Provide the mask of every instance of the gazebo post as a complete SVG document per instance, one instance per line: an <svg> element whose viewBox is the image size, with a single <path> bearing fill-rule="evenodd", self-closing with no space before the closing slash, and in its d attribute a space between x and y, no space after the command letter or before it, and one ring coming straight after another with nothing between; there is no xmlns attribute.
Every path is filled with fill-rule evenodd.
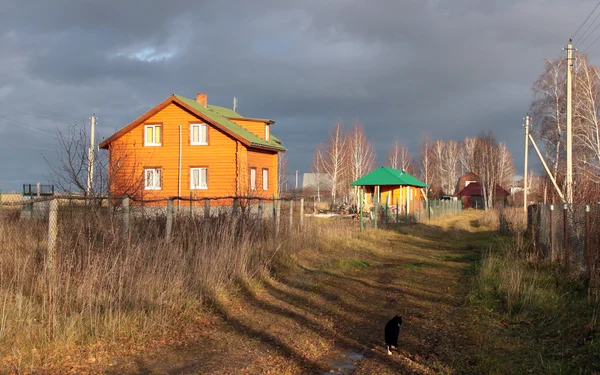
<svg viewBox="0 0 600 375"><path fill-rule="evenodd" d="M396 226L400 225L399 224L399 218L400 202L400 197L397 197L396 219Z"/></svg>
<svg viewBox="0 0 600 375"><path fill-rule="evenodd" d="M363 216L363 188L361 187L359 191L359 216L360 228L360 232L364 231Z"/></svg>
<svg viewBox="0 0 600 375"><path fill-rule="evenodd" d="M378 215L379 197L379 187L377 184L374 189L374 208L374 228L377 229L378 227L378 222L377 224L378 219Z"/></svg>

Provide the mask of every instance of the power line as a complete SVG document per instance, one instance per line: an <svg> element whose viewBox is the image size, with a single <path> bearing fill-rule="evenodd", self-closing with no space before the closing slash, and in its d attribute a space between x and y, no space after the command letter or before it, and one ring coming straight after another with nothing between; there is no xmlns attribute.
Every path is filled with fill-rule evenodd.
<svg viewBox="0 0 600 375"><path fill-rule="evenodd" d="M600 40L600 36L598 36L595 40L583 49L583 50L587 50L588 49L599 40Z"/></svg>
<svg viewBox="0 0 600 375"><path fill-rule="evenodd" d="M36 127L17 120L16 120L3 116L0 115L0 119L5 119L1 121L3 121L7 124L17 127L27 127L39 132L43 132L48 134L54 136L55 134L51 132L44 129L41 129Z"/></svg>
<svg viewBox="0 0 600 375"><path fill-rule="evenodd" d="M13 110L16 112L20 113L34 116L44 118L55 120L71 122L75 122L80 121L73 118L61 117L56 115L50 114L45 114L37 112L30 112L18 110Z"/></svg>
<svg viewBox="0 0 600 375"><path fill-rule="evenodd" d="M32 133L39 134L43 135L47 137L49 136L53 138L55 137L54 134L49 133L45 132L40 129L26 125L21 124L19 125L12 123L2 119L0 119L0 125L9 125L13 127L28 131Z"/></svg>
<svg viewBox="0 0 600 375"><path fill-rule="evenodd" d="M572 38L573 40L577 35L577 34L588 20L591 16L596 10L600 5L600 0L597 5L594 8L588 15L583 22L582 22L573 35ZM589 30L589 25L588 28ZM587 29L586 30L587 32ZM585 35L585 32L584 33Z"/></svg>
<svg viewBox="0 0 600 375"><path fill-rule="evenodd" d="M591 33L586 36L581 42L578 42L579 45L582 45L596 30L600 27L600 23L598 23L594 29L593 29ZM600 13L599 14L600 16Z"/></svg>

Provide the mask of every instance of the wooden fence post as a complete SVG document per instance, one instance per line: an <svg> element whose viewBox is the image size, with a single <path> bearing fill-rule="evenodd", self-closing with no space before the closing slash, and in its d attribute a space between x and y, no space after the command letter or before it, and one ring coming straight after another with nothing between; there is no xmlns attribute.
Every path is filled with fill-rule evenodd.
<svg viewBox="0 0 600 375"><path fill-rule="evenodd" d="M293 209L294 203L293 199L290 199L289 204L289 229L291 230L293 223Z"/></svg>
<svg viewBox="0 0 600 375"><path fill-rule="evenodd" d="M210 218L210 201L209 199L205 199L204 202L204 218L206 219Z"/></svg>
<svg viewBox="0 0 600 375"><path fill-rule="evenodd" d="M130 198L126 196L123 200L122 204L123 214L123 233L122 231L123 238L125 241L128 237L130 220Z"/></svg>
<svg viewBox="0 0 600 375"><path fill-rule="evenodd" d="M166 233L165 238L166 236L166 240L168 243L171 239L172 232L173 218L173 199L169 198L167 202L167 208L166 229Z"/></svg>
<svg viewBox="0 0 600 375"><path fill-rule="evenodd" d="M563 210L563 224L564 236L565 258L565 266L568 268L570 265L571 257L568 225L568 205L564 203Z"/></svg>
<svg viewBox="0 0 600 375"><path fill-rule="evenodd" d="M389 207L387 198L386 197L385 214L385 218L386 228L389 224Z"/></svg>
<svg viewBox="0 0 600 375"><path fill-rule="evenodd" d="M238 206L239 204L238 199L237 197L233 199L233 203L232 214L233 217L237 216L238 212Z"/></svg>
<svg viewBox="0 0 600 375"><path fill-rule="evenodd" d="M590 210L590 206L586 204L585 209L585 222L586 244L586 268L588 280L592 279L591 278L591 243Z"/></svg>
<svg viewBox="0 0 600 375"><path fill-rule="evenodd" d="M400 203L400 199L401 198L397 197L396 214L396 225L398 228L399 224L399 217Z"/></svg>
<svg viewBox="0 0 600 375"><path fill-rule="evenodd" d="M261 199L259 199L258 206L258 213L257 218L258 222L257 223L259 232L261 229L262 220L263 212L263 200Z"/></svg>
<svg viewBox="0 0 600 375"><path fill-rule="evenodd" d="M300 223L300 227L303 227L304 219L304 198L301 198L300 201L300 217L299 221Z"/></svg>
<svg viewBox="0 0 600 375"><path fill-rule="evenodd" d="M280 220L281 206L280 202L282 202L278 199L276 202L274 199L274 206L276 205L275 209L274 207L275 217L275 230L276 234L279 234L280 226Z"/></svg>
<svg viewBox="0 0 600 375"><path fill-rule="evenodd" d="M47 261L46 266L49 272L53 272L55 264L55 258L57 242L58 228L58 199L54 199L50 201L49 212L48 240L48 246Z"/></svg>
<svg viewBox="0 0 600 375"><path fill-rule="evenodd" d="M556 261L555 242L555 235L554 230L555 232L554 223L554 204L550 205L550 251L552 263Z"/></svg>
<svg viewBox="0 0 600 375"><path fill-rule="evenodd" d="M57 288L56 271L55 266L57 245L58 225L58 199L54 199L50 202L49 213L48 242L48 250L46 262L46 266L48 281L48 316L50 337L53 338L55 334L56 324L56 292Z"/></svg>

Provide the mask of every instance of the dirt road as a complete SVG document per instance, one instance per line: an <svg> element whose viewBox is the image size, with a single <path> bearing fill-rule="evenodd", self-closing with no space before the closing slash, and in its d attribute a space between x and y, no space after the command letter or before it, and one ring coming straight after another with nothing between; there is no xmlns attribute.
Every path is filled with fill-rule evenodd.
<svg viewBox="0 0 600 375"><path fill-rule="evenodd" d="M216 303L209 318L203 317L198 327L190 328L191 342L166 353L149 354L118 362L109 373L152 374L319 374L324 373L361 374L419 374L458 373L465 364L465 352L472 350L479 340L463 328L468 324L463 317L465 296L468 290L469 269L492 234L479 224L476 216L467 214L432 226L417 225L404 227L400 233L388 231L373 231L347 242L344 248L325 250L305 258L300 255L296 266L272 277L264 277L250 285L240 284L237 295ZM403 316L398 350L388 357L383 346L383 326L395 313Z"/></svg>

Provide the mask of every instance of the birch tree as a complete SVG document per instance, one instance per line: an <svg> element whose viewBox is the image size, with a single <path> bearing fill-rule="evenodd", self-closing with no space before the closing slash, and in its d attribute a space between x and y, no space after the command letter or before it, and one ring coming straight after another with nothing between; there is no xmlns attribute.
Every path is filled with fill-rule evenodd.
<svg viewBox="0 0 600 375"><path fill-rule="evenodd" d="M289 180L287 164L287 156L283 153L278 153L278 171L277 180L278 197L281 197L283 192L286 190L288 181Z"/></svg>
<svg viewBox="0 0 600 375"><path fill-rule="evenodd" d="M461 171L461 175L470 172L476 172L475 159L475 150L477 142L477 139L473 137L466 137L460 144L459 156L459 160Z"/></svg>
<svg viewBox="0 0 600 375"><path fill-rule="evenodd" d="M504 143L498 143L491 131L487 135L478 137L476 141L476 145L474 154L475 166L479 172L480 182L486 210L493 208L495 199L497 186L508 186L512 178L514 171L512 156Z"/></svg>
<svg viewBox="0 0 600 375"><path fill-rule="evenodd" d="M423 140L420 152L420 170L421 180L427 185L426 190L426 195L429 196L429 191L433 173L432 164L431 145L428 135Z"/></svg>
<svg viewBox="0 0 600 375"><path fill-rule="evenodd" d="M323 145L318 145L313 155L313 162L311 168L312 171L315 175L315 179L316 187L315 185L317 196L317 200L320 204L321 200L321 189L323 169Z"/></svg>
<svg viewBox="0 0 600 375"><path fill-rule="evenodd" d="M445 145L444 141L440 140L433 141L431 148L431 164L432 170L431 181L431 185L435 187L437 192L440 192L444 193L445 177L444 163Z"/></svg>
<svg viewBox="0 0 600 375"><path fill-rule="evenodd" d="M347 153L345 149L345 138L343 134L342 123L338 122L330 131L328 146L325 148L322 159L324 172L328 175L332 185L331 190L332 205L335 204L337 194L343 186L342 179L347 167L346 159Z"/></svg>
<svg viewBox="0 0 600 375"><path fill-rule="evenodd" d="M453 194L457 184L458 180L458 176L457 176L459 165L460 147L459 143L454 140L449 140L445 146L444 167L446 175L447 183L447 188L445 192L448 195Z"/></svg>
<svg viewBox="0 0 600 375"><path fill-rule="evenodd" d="M350 187L350 183L359 179L372 170L375 162L375 153L372 145L366 138L362 125L357 121L355 121L350 131L346 136L345 143L348 153L346 157L347 164L346 171L349 177L344 185L348 188Z"/></svg>
<svg viewBox="0 0 600 375"><path fill-rule="evenodd" d="M531 131L534 136L538 137L543 141L548 152L548 162L551 166L554 177L558 176L560 161L565 156L566 128L566 62L562 56L554 60L546 59L544 71L535 82L532 89L534 93L534 100L531 106L530 111L532 115L532 127Z"/></svg>
<svg viewBox="0 0 600 375"><path fill-rule="evenodd" d="M600 182L600 120L597 113L600 109L600 68L589 64L586 54L578 57L577 68L575 72L574 84L575 89L573 108L574 106L574 113L573 130L576 158L580 167L578 169L584 173L587 178L595 182Z"/></svg>
<svg viewBox="0 0 600 375"><path fill-rule="evenodd" d="M407 148L400 144L397 139L396 139L388 153L388 160L387 165L392 168L401 170L410 173L412 172L411 161L411 157L410 153Z"/></svg>

